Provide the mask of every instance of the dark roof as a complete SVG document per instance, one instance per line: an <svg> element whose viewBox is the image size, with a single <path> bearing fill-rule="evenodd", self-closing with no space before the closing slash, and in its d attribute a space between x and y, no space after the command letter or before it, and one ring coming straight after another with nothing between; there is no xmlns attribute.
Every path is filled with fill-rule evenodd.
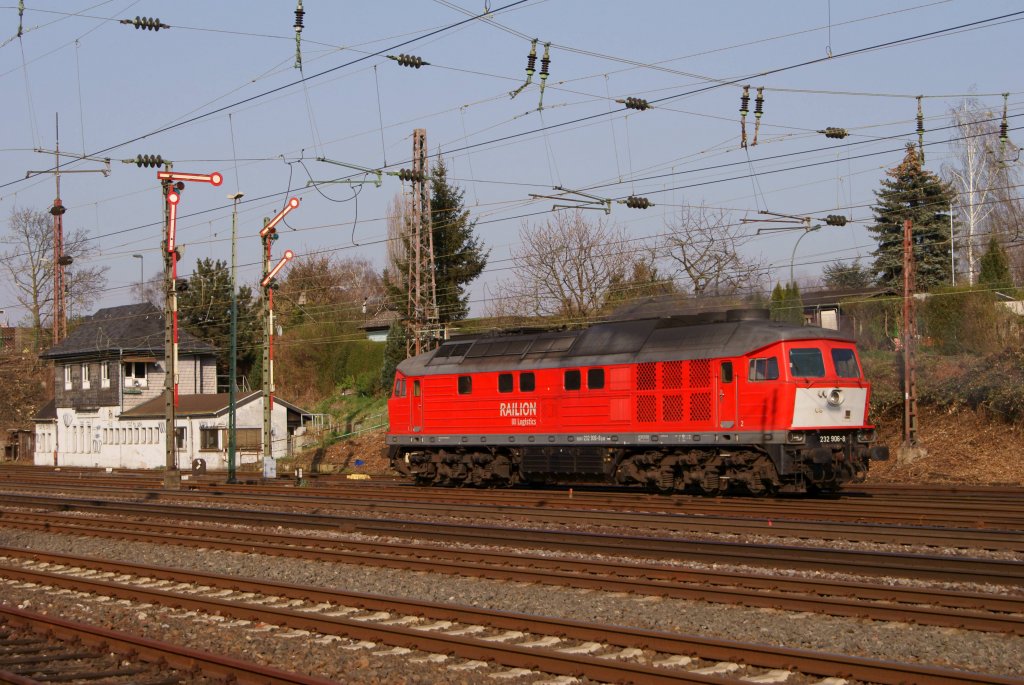
<svg viewBox="0 0 1024 685"><path fill-rule="evenodd" d="M142 303L101 309L86 319L64 340L39 356L45 359L55 359L95 355L115 352L164 356L165 313L149 303ZM214 346L189 333L179 326L179 354L215 354L217 350Z"/></svg>
<svg viewBox="0 0 1024 685"><path fill-rule="evenodd" d="M34 421L39 422L50 421L55 422L57 418L55 399L52 399L40 408L33 418Z"/></svg>
<svg viewBox="0 0 1024 685"><path fill-rule="evenodd" d="M437 349L403 361L397 367L403 374L415 376L441 374L558 367L567 365L582 366L733 357L750 353L776 342L790 340L829 339L853 342L853 338L833 330L795 325L768 320L766 310L735 310L731 311L599 323L585 329L556 331L518 335L486 335L446 342Z"/></svg>
<svg viewBox="0 0 1024 685"><path fill-rule="evenodd" d="M880 296L894 294L892 290L885 286L869 286L861 288L830 289L801 292L801 300L805 308L836 305L852 301L865 301Z"/></svg>
<svg viewBox="0 0 1024 685"><path fill-rule="evenodd" d="M181 417L194 416L217 416L227 411L229 407L229 393L208 394L179 395L179 403L175 411L176 416ZM120 414L121 419L160 418L165 416L165 402L162 394ZM261 391L254 391L236 397L236 407L261 398ZM282 404L289 410L302 414L309 413L276 396L273 402Z"/></svg>
<svg viewBox="0 0 1024 685"><path fill-rule="evenodd" d="M394 321L401 320L402 316L399 312L391 310L385 309L378 312L371 318L359 326L360 329L370 331L374 330L389 329L391 325Z"/></svg>

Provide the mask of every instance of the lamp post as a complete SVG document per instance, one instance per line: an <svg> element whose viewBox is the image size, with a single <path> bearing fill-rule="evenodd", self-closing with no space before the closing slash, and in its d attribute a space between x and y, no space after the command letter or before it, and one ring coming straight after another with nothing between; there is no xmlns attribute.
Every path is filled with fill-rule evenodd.
<svg viewBox="0 0 1024 685"><path fill-rule="evenodd" d="M140 259L140 290L139 292L140 302L145 302L144 285L144 259L142 254L133 254L132 257Z"/></svg>
<svg viewBox="0 0 1024 685"><path fill-rule="evenodd" d="M236 270L237 260L236 238L237 234L237 208L239 200L245 195L240 192L226 196L233 201L232 221L231 290L231 316L229 374L229 419L228 442L228 483L237 483L236 474L236 381L237 371L236 367L237 359L237 274Z"/></svg>
<svg viewBox="0 0 1024 685"><path fill-rule="evenodd" d="M794 264L796 251L799 244L803 237L804 237L811 232L818 230L821 226L818 224L811 226L809 216L804 223L804 231L798 238L791 253L790 274L790 283L795 283L794 278Z"/></svg>

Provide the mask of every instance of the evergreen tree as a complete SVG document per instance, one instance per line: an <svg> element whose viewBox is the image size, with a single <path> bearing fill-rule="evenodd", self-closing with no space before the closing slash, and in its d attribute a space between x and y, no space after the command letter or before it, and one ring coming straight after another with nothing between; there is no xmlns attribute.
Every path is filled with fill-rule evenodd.
<svg viewBox="0 0 1024 685"><path fill-rule="evenodd" d="M432 226L434 245L435 273L438 310L440 324L466 319L469 313L468 294L465 286L478 277L486 266L489 250L484 250L474 234L475 220L471 220L469 211L464 206L464 190L448 183L446 163L439 157L431 172L432 192L431 201Z"/></svg>
<svg viewBox="0 0 1024 685"><path fill-rule="evenodd" d="M872 284L871 274L860 262L859 258L848 264L841 261L836 261L825 266L823 270L823 279L826 286L833 289L855 289L864 288Z"/></svg>
<svg viewBox="0 0 1024 685"><path fill-rule="evenodd" d="M1005 250L999 242L996 236L991 235L986 251L980 261L980 269L978 279L979 285L997 289L1005 289L1012 288L1012 277L1010 272L1008 256Z"/></svg>
<svg viewBox="0 0 1024 685"><path fill-rule="evenodd" d="M197 261L196 269L188 279L188 288L178 294L179 325L203 340L217 347L217 375L225 378L229 371L231 331L231 274L225 261L205 258ZM237 367L239 374L246 375L261 355L261 331L251 287L240 285L237 296L238 315L237 344L238 355Z"/></svg>
<svg viewBox="0 0 1024 685"><path fill-rule="evenodd" d="M935 175L923 168L921 160L912 144L908 144L905 157L899 165L887 172L889 178L882 181L882 189L875 191L877 202L873 209L875 224L868 227L878 241L873 268L878 284L895 289L902 289L903 267L903 244L904 220L912 221L912 238L917 290L924 291L949 280L950 217L947 212L953 197L953 191Z"/></svg>
<svg viewBox="0 0 1024 685"><path fill-rule="evenodd" d="M803 305L798 285L794 283L788 283L784 286L779 282L773 290L769 302L770 317L772 320L791 323L797 325L803 325L804 321L803 314Z"/></svg>
<svg viewBox="0 0 1024 685"><path fill-rule="evenodd" d="M390 394L390 390L393 382L397 365L406 358L407 331L401 321L395 321L390 326L385 345L383 366L381 370L380 385L384 390L386 394Z"/></svg>

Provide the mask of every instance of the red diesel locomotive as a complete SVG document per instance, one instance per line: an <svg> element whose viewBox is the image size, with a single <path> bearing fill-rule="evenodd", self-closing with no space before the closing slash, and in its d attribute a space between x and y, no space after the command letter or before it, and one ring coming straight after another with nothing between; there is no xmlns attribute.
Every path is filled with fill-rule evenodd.
<svg viewBox="0 0 1024 685"><path fill-rule="evenodd" d="M393 467L421 484L499 486L525 482L603 482L646 485L664 492L689 490L712 494L741 489L751 493L834 491L845 483L864 480L870 460L888 459L888 448L873 446L875 431L867 421L869 394L854 342L839 332L770 321L765 310L735 310L719 314L686 315L598 323L586 329L478 335L445 341L439 348L400 362L389 402L388 456Z"/></svg>

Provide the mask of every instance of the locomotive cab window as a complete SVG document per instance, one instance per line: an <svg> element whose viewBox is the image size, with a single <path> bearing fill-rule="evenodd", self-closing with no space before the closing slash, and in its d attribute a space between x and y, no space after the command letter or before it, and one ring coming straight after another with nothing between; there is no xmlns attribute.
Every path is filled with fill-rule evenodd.
<svg viewBox="0 0 1024 685"><path fill-rule="evenodd" d="M573 369L564 371L564 390L579 390L581 387L581 372L577 369Z"/></svg>
<svg viewBox="0 0 1024 685"><path fill-rule="evenodd" d="M520 374L519 379L519 388L521 392L533 392L536 386L535 375L533 372L525 372Z"/></svg>
<svg viewBox="0 0 1024 685"><path fill-rule="evenodd" d="M794 348L789 351L790 372L793 377L804 378L820 378L825 376L825 371L823 357L820 349L814 348Z"/></svg>
<svg viewBox="0 0 1024 685"><path fill-rule="evenodd" d="M592 368L587 371L587 387L592 390L599 389L603 389L605 385L605 373L604 369L598 368Z"/></svg>
<svg viewBox="0 0 1024 685"><path fill-rule="evenodd" d="M731 383L733 380L733 366L731 361L725 361L721 363L721 383Z"/></svg>
<svg viewBox="0 0 1024 685"><path fill-rule="evenodd" d="M753 381L777 380L779 376L779 372L778 361L776 357L770 357L768 358L759 358L751 359L749 363L748 380Z"/></svg>
<svg viewBox="0 0 1024 685"><path fill-rule="evenodd" d="M418 398L421 394L421 388L419 380L413 380L413 395Z"/></svg>
<svg viewBox="0 0 1024 685"><path fill-rule="evenodd" d="M472 390L472 376L458 376L458 394L462 395L471 394Z"/></svg>
<svg viewBox="0 0 1024 685"><path fill-rule="evenodd" d="M394 389L394 397L404 397L406 394L406 382L404 378L396 379Z"/></svg>
<svg viewBox="0 0 1024 685"><path fill-rule="evenodd" d="M513 375L510 373L503 373L498 375L498 391L501 393L509 393L513 391Z"/></svg>
<svg viewBox="0 0 1024 685"><path fill-rule="evenodd" d="M859 378L861 373L853 350L848 348L836 348L831 350L831 355L834 368L837 376L841 378Z"/></svg>

